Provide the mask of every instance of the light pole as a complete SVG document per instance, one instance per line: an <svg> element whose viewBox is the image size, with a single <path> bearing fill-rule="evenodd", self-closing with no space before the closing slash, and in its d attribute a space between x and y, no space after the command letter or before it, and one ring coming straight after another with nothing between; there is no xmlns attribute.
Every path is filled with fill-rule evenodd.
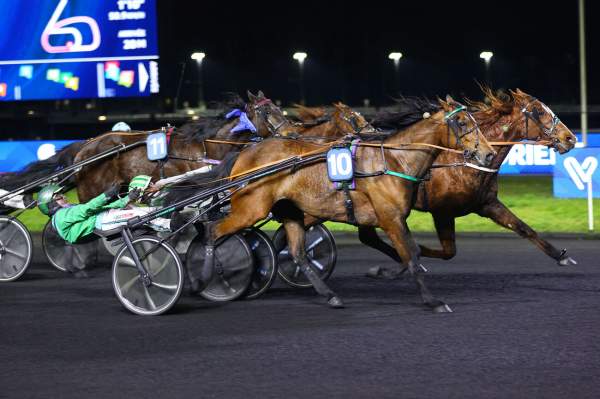
<svg viewBox="0 0 600 399"><path fill-rule="evenodd" d="M205 109L205 105L203 87L202 65L204 57L207 55L203 52L195 52L191 55L191 59L196 61L198 68L198 107L200 110Z"/></svg>
<svg viewBox="0 0 600 399"><path fill-rule="evenodd" d="M392 60L394 65L394 88L395 94L398 94L400 90L399 85L399 62L402 57L403 56L401 52L390 52L388 56L388 59Z"/></svg>
<svg viewBox="0 0 600 399"><path fill-rule="evenodd" d="M584 146L587 146L588 115L587 114L588 110L587 103L587 88L586 65L585 36L585 4L584 0L579 0L579 49L580 61L579 59L580 67L580 89L581 123L581 127L582 141Z"/></svg>
<svg viewBox="0 0 600 399"><path fill-rule="evenodd" d="M490 51L482 51L479 56L480 58L484 60L485 64L485 79L487 87L491 86L491 67L490 69L491 60L494 54Z"/></svg>
<svg viewBox="0 0 600 399"><path fill-rule="evenodd" d="M298 61L299 69L299 78L300 100L300 104L305 105L306 101L305 100L304 81L303 72L303 68L304 62L307 57L307 53L303 52L295 52L293 55L293 59L297 60Z"/></svg>

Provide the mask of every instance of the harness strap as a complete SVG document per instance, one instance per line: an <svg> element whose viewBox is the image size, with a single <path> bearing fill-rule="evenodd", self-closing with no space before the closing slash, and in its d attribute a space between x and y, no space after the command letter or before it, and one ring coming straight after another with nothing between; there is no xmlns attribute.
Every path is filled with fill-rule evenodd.
<svg viewBox="0 0 600 399"><path fill-rule="evenodd" d="M419 189L421 189L423 193L423 203L425 208L428 209L429 209L429 199L427 193L426 187L426 183L423 181L421 181L417 188L417 197L418 195Z"/></svg>
<svg viewBox="0 0 600 399"><path fill-rule="evenodd" d="M344 206L345 204L347 220L350 224L357 225L357 221L355 215L354 207L352 199L350 195L350 188L348 182L343 182L342 185L343 190L345 197Z"/></svg>
<svg viewBox="0 0 600 399"><path fill-rule="evenodd" d="M385 169L384 174L393 176L405 179L410 181L417 182L423 181L423 179L422 179L408 175L403 173Z"/></svg>

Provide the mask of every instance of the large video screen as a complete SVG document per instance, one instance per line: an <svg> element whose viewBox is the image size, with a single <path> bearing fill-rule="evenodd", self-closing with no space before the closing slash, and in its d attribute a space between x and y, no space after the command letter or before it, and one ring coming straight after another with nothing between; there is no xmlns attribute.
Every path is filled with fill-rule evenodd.
<svg viewBox="0 0 600 399"><path fill-rule="evenodd" d="M159 91L158 76L158 57L156 10L156 0L0 0L0 101L148 96Z"/></svg>

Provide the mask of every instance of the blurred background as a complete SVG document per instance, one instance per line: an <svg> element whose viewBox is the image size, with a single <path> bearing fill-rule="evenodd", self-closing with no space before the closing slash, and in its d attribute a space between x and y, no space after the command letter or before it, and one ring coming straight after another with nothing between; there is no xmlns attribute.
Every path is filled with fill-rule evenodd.
<svg viewBox="0 0 600 399"><path fill-rule="evenodd" d="M134 121L134 128L153 129L167 122L180 123L222 98L223 93L261 90L284 107L297 103L321 105L337 101L373 110L390 104L398 94L435 96L449 94L481 99L477 83L489 84L498 90L518 87L539 97L575 129L580 127L580 88L579 13L577 0L549 6L547 2L507 0L495 5L473 1L453 2L371 2L361 7L350 6L347 2L261 3L192 2L179 0L113 0L98 2L75 0L1 0L0 5L3 42L0 48L0 82L6 85L4 96L0 86L0 133L4 139L39 138L84 138L110 128L115 120ZM40 46L40 39L58 5L64 6L57 19L81 15L89 17L97 22L103 41L95 51L50 54ZM588 23L586 40L589 117L591 128L600 127L600 110L599 77L594 71L600 69L600 35L595 35L590 19L599 9L595 2L587 1L584 8ZM130 88L122 83L99 94L95 72L98 59L115 59L134 72ZM81 75L77 90L68 87L52 90L47 85L47 60L63 60L68 58L87 59L79 63L63 64L63 70L77 66ZM86 42L93 39L89 25L74 23ZM68 34L52 34L48 41L58 46L70 40ZM140 75L136 62L123 61L133 56L143 58L144 70ZM151 75L144 91L139 90L140 79ZM15 101L14 86L21 86L20 101ZM144 31L144 36L134 35L137 28ZM136 12L144 12L144 18L135 17Z"/></svg>
<svg viewBox="0 0 600 399"><path fill-rule="evenodd" d="M456 98L484 99L478 85L488 85L500 92L518 87L546 103L591 149L600 147L600 77L600 35L595 34L594 18L600 10L599 2L576 0L552 5L544 1L379 2L368 2L359 7L347 2L219 2L168 0L0 0L0 139L0 173L18 170L28 162L46 157L69 142L96 136L123 120L134 129L149 130L170 124L176 126L219 112L217 102L228 92L261 91L291 114L293 103L318 106L341 100L369 117L381 109L393 105L393 98L403 95L436 97L449 93ZM512 183L500 188L515 195L515 202L529 188L542 203L554 198L553 171L561 158L547 148L517 145L502 166L503 181ZM578 229L587 230L585 192L573 180L570 190L577 199L566 207L550 207L560 214L540 216L540 225L571 211L584 214ZM600 196L600 183L590 189L595 197ZM485 229L471 221L465 224L465 228Z"/></svg>

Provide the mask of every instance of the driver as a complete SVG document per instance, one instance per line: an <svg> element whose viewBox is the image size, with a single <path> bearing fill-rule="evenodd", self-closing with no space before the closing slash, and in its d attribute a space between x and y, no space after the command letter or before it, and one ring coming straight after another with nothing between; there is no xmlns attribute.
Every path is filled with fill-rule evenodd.
<svg viewBox="0 0 600 399"><path fill-rule="evenodd" d="M138 199L143 191L150 183L150 176L136 176L130 182L128 196L118 199L119 185L115 184L103 193L84 204L70 204L64 195L60 193L63 187L53 184L44 187L38 195L38 206L41 212L51 217L53 227L60 237L66 241L73 244L94 233L94 229L107 230L117 227L126 223L128 219L151 212L155 208L147 207L132 207L127 210L122 209ZM170 219L158 218L151 222L151 227L162 231L169 230Z"/></svg>

